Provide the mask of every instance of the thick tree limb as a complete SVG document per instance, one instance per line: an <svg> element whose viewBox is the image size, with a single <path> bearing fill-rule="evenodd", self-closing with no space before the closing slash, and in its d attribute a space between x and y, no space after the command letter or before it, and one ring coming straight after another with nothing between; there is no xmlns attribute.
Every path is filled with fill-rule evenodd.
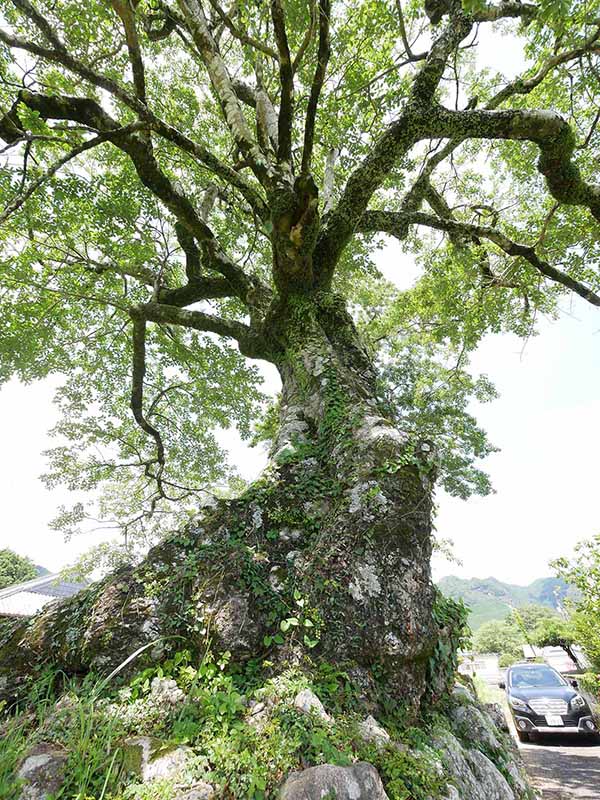
<svg viewBox="0 0 600 800"><path fill-rule="evenodd" d="M323 203L323 214L328 213L333 204L333 195L335 179L335 165L340 151L336 148L332 148L328 154L326 160L323 184L321 195Z"/></svg>
<svg viewBox="0 0 600 800"><path fill-rule="evenodd" d="M173 289L165 288L158 290L158 303L180 307L188 306L201 301L235 296L235 292L225 278L203 276L190 281L187 285Z"/></svg>
<svg viewBox="0 0 600 800"><path fill-rule="evenodd" d="M256 93L254 89L242 80L235 78L232 81L232 87L238 98L245 104L252 108L256 108Z"/></svg>
<svg viewBox="0 0 600 800"><path fill-rule="evenodd" d="M557 114L552 112L531 110L483 111L474 110L456 111L440 108L431 117L430 135L435 138L463 138L504 139L520 141L530 141L538 145L540 152L538 170L545 177L549 191L556 200L568 205L580 205L588 207L595 219L600 222L600 186L590 184L583 180L579 170L572 160L576 144L575 137L568 123Z"/></svg>
<svg viewBox="0 0 600 800"><path fill-rule="evenodd" d="M314 36L317 24L317 19L316 0L309 0L309 8L310 22L303 39L293 60L292 69L294 75L295 75L300 66Z"/></svg>
<svg viewBox="0 0 600 800"><path fill-rule="evenodd" d="M331 5L330 0L319 0L318 4L319 12L319 41L316 66L313 79L307 108L302 156L302 165L301 170L303 174L307 174L310 170L314 140L315 125L319 99L324 82L330 53L330 39L329 32Z"/></svg>
<svg viewBox="0 0 600 800"><path fill-rule="evenodd" d="M183 14L195 45L206 68L224 117L236 144L261 182L270 183L270 171L267 159L254 139L242 111L227 68L209 28L208 21L199 0L178 0L178 4Z"/></svg>
<svg viewBox="0 0 600 800"><path fill-rule="evenodd" d="M291 165L292 128L294 108L294 86L292 65L286 30L284 9L281 0L271 0L271 15L275 38L279 54L280 104L278 123L278 162Z"/></svg>
<svg viewBox="0 0 600 800"><path fill-rule="evenodd" d="M449 5L452 11L449 21L440 35L433 43L423 64L414 78L409 100L409 104L416 108L425 108L433 102L435 93L443 76L449 57L456 49L462 40L468 36L473 26L473 19L463 12L460 0L450 0Z"/></svg>
<svg viewBox="0 0 600 800"><path fill-rule="evenodd" d="M463 241L485 238L494 243L509 256L523 258L540 273L551 280L564 286L574 292L593 305L600 306L600 296L587 287L564 272L554 267L539 257L533 247L515 242L500 231L492 227L471 224L420 212L403 213L383 211L366 211L357 228L361 232L384 232L401 239L405 239L410 225L421 225L447 232L451 236L459 235Z"/></svg>
<svg viewBox="0 0 600 800"><path fill-rule="evenodd" d="M137 31L135 16L135 12L131 0L111 0L111 4L114 10L119 17L123 25L130 61L132 67L133 77L136 94L139 100L146 106L146 89L145 72Z"/></svg>
<svg viewBox="0 0 600 800"><path fill-rule="evenodd" d="M529 3L513 2L507 0L497 5L492 4L488 4L483 8L476 11L473 15L473 19L478 22L494 21L505 18L521 18L526 21L530 21L539 13L539 6Z"/></svg>
<svg viewBox="0 0 600 800"><path fill-rule="evenodd" d="M147 321L158 323L175 325L200 331L214 333L223 337L236 340L242 353L248 357L259 358L264 358L268 352L266 344L261 335L245 324L231 320L226 320L220 317L193 310L183 309L179 307L160 303L146 303L135 307L131 313L136 315Z"/></svg>

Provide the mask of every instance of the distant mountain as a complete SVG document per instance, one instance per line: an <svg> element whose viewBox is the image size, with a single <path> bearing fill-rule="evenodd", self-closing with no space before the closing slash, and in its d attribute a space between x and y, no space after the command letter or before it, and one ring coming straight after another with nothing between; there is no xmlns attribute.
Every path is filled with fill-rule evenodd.
<svg viewBox="0 0 600 800"><path fill-rule="evenodd" d="M512 608L537 603L557 610L563 604L565 599L573 595L574 590L563 579L552 577L539 579L526 586L515 585L502 582L492 577L485 579L464 579L453 576L448 576L438 581L438 586L444 594L455 599L462 599L471 610L469 624L474 632L484 623L493 620L505 618Z"/></svg>

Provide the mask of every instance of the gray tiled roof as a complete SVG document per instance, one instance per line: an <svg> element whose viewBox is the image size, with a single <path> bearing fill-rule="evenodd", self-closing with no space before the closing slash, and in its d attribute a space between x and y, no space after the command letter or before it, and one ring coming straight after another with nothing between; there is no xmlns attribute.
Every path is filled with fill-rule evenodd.
<svg viewBox="0 0 600 800"><path fill-rule="evenodd" d="M0 590L0 616L28 616L35 613L48 603L69 597L75 594L86 586L86 584L61 581L59 573L45 575L23 583L10 586Z"/></svg>

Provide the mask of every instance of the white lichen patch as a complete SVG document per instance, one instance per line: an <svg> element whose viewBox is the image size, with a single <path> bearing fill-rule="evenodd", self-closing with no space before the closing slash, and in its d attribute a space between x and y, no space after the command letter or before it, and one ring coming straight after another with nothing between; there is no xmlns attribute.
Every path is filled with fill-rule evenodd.
<svg viewBox="0 0 600 800"><path fill-rule="evenodd" d="M378 483L372 480L357 484L350 489L349 494L349 504L348 511L352 514L360 513L368 519L374 518L374 512L379 514L387 505L388 501L384 494L382 493Z"/></svg>
<svg viewBox="0 0 600 800"><path fill-rule="evenodd" d="M401 431L380 416L376 415L369 415L364 418L363 423L356 433L357 440L367 443L373 443L385 439L403 447L409 442L409 436L405 432Z"/></svg>
<svg viewBox="0 0 600 800"><path fill-rule="evenodd" d="M268 580L271 587L275 592L280 592L284 589L285 585L285 576L286 572L284 568L278 565L271 568Z"/></svg>
<svg viewBox="0 0 600 800"><path fill-rule="evenodd" d="M365 561L357 566L354 576L349 585L349 591L351 595L356 602L364 602L365 598L374 597L380 595L382 590L379 576L372 561Z"/></svg>

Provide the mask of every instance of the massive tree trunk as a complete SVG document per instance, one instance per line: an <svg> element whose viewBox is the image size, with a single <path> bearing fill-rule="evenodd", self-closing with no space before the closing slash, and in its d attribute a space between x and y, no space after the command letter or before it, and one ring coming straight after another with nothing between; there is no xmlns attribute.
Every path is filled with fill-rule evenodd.
<svg viewBox="0 0 600 800"><path fill-rule="evenodd" d="M154 548L140 566L120 570L71 599L48 608L28 622L6 622L0 634L0 673L5 696L14 694L31 670L48 661L72 674L94 669L109 672L140 648L146 648L131 661L133 668L176 649L230 651L234 659L265 658L278 670L285 664L325 660L346 668L374 703L386 696L416 709L425 690L427 666L439 634L432 617L433 589L430 578L432 483L431 445L412 441L384 417L377 399L375 372L342 302L331 293L288 297L271 322L274 357L282 378L281 420L268 468L242 497L205 509L187 529Z"/></svg>

